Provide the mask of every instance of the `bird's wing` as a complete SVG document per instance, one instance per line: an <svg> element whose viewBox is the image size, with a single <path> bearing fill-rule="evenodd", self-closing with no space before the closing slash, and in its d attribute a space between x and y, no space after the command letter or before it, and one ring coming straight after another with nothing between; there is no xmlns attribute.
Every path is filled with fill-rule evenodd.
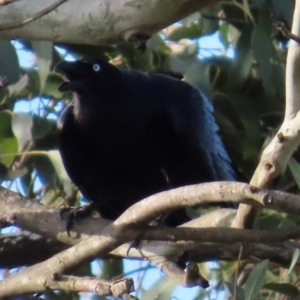
<svg viewBox="0 0 300 300"><path fill-rule="evenodd" d="M235 173L232 167L230 158L218 133L219 128L213 116L213 105L204 94L198 89L184 82L180 82L174 89L173 108L169 110L173 117L174 125L177 130L185 130L190 133L190 138L195 140L201 150L205 152L211 166L212 166L215 180L235 180ZM173 106L170 102L167 106Z"/></svg>
<svg viewBox="0 0 300 300"><path fill-rule="evenodd" d="M151 75L147 75L137 72L124 71L123 76L125 83L128 87L133 87L130 92L135 95L136 101L141 101L150 106L154 106L169 114L173 122L174 129L180 134L181 133L189 138L191 142L198 145L209 161L208 163L212 166L215 180L235 180L235 173L231 165L231 161L223 143L218 133L218 126L215 121L213 114L213 105L201 91L185 82L179 80L166 75L155 74ZM134 86L131 81L135 82ZM138 88L139 86L144 88Z"/></svg>
<svg viewBox="0 0 300 300"><path fill-rule="evenodd" d="M217 133L219 128L214 118L213 113L213 105L201 91L195 88L195 98L198 99L199 97L199 103L201 102L203 107L202 108L203 114L201 113L202 125L204 129L205 136L204 140L199 139L199 143L208 151L211 158L212 163L216 172L217 180L235 180L236 175L232 167L231 161L223 143L218 133Z"/></svg>

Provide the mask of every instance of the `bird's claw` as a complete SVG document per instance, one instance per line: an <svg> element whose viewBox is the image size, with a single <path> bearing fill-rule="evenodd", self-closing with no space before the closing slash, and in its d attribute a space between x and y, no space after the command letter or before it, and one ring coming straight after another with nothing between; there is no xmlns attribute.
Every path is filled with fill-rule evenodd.
<svg viewBox="0 0 300 300"><path fill-rule="evenodd" d="M66 207L64 206L60 208L60 217L64 220L66 221L66 230L69 237L70 235L70 231L73 227L79 220L84 218L90 216L93 210L94 210L94 206L91 202L91 204L83 205L75 207Z"/></svg>

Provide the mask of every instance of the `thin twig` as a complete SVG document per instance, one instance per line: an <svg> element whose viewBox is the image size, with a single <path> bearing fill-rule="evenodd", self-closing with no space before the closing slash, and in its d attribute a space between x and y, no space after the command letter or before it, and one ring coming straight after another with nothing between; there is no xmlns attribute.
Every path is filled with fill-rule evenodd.
<svg viewBox="0 0 300 300"><path fill-rule="evenodd" d="M223 21L229 23L234 23L243 24L241 25L246 24L250 22L238 19L229 18L217 16L210 15L204 14L202 12L201 16L205 19L220 21Z"/></svg>
<svg viewBox="0 0 300 300"><path fill-rule="evenodd" d="M236 300L237 298L237 283L238 275L239 267L241 260L243 252L243 245L241 245L240 248L237 264L236 272L235 275L234 288L234 292L233 299Z"/></svg>
<svg viewBox="0 0 300 300"><path fill-rule="evenodd" d="M283 36L289 39L291 39L300 44L300 37L290 32L286 25L283 21L275 21L274 24L275 28L281 32Z"/></svg>
<svg viewBox="0 0 300 300"><path fill-rule="evenodd" d="M49 13L55 9L63 3L68 1L66 0L58 0L58 1L54 3L46 8L34 14L30 17L20 22L9 23L5 24L0 24L0 31L13 29L22 27L29 23L36 20Z"/></svg>

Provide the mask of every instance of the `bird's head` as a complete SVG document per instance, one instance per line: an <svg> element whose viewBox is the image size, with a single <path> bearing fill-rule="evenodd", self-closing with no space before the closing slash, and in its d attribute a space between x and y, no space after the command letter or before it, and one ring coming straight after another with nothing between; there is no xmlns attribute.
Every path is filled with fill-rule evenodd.
<svg viewBox="0 0 300 300"><path fill-rule="evenodd" d="M57 89L61 92L70 90L75 92L84 86L89 82L91 83L95 80L104 80L110 78L108 77L116 76L118 69L104 60L86 59L80 59L82 60L72 61L73 62L65 61L61 62L56 65L55 70L56 72L63 73L66 77L68 81L64 83Z"/></svg>

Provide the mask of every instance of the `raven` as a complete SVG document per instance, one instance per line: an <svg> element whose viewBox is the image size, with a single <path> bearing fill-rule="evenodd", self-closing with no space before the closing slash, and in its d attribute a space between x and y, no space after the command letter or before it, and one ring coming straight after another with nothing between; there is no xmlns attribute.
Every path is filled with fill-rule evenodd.
<svg viewBox="0 0 300 300"><path fill-rule="evenodd" d="M85 197L94 204L102 217L114 220L133 204L146 197L165 190L192 184L221 180L234 180L235 176L229 157L217 132L218 128L212 114L212 105L201 91L175 76L163 74L148 74L132 70L120 69L105 61L92 59L83 59L72 62L63 61L57 65L56 71L64 73L68 80L58 90L62 92L71 90L75 95L73 102L66 107L58 120L59 150L67 173ZM165 225L176 226L188 220L185 214L173 212L165 221Z"/></svg>

